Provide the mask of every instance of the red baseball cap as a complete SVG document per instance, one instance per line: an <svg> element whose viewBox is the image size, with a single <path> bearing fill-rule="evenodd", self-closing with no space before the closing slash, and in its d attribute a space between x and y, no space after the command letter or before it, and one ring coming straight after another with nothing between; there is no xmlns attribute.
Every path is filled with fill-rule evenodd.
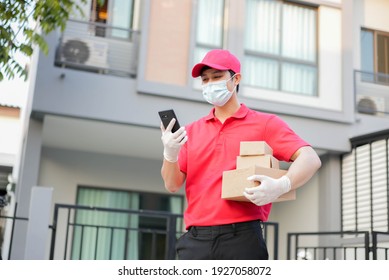
<svg viewBox="0 0 389 280"><path fill-rule="evenodd" d="M240 63L238 59L232 54L227 50L219 49L215 49L208 52L203 59L202 62L195 65L192 70L192 77L197 77L201 75L201 71L204 66L207 66L219 70L231 70L236 73L240 73Z"/></svg>

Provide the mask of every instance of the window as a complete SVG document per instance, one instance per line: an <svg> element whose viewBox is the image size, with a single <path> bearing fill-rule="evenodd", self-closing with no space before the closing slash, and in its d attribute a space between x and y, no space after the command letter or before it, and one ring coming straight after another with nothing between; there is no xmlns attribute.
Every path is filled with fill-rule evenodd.
<svg viewBox="0 0 389 280"><path fill-rule="evenodd" d="M246 0L246 15L244 48L245 52L244 66L245 76L245 84L256 87L310 96L316 96L318 90L317 79L317 12L316 8L280 1L258 0Z"/></svg>
<svg viewBox="0 0 389 280"><path fill-rule="evenodd" d="M377 135L364 137L351 140L353 147L352 152L343 156L342 161L342 231L389 231L389 151L389 131L385 131Z"/></svg>
<svg viewBox="0 0 389 280"><path fill-rule="evenodd" d="M105 0L102 6L99 0L92 0L91 5L91 21L97 23L95 27L95 35L102 37L113 37L118 38L129 39L131 34L128 29L134 29L134 8L135 0Z"/></svg>
<svg viewBox="0 0 389 280"><path fill-rule="evenodd" d="M137 214L132 214L117 212L109 212L82 210L77 210L75 217L75 223L73 235L72 252L72 259L152 259L152 249L156 250L156 259L163 259L165 256L165 245L166 235L162 233L153 235L149 229L166 231L166 220L162 218L141 216ZM128 192L130 191L106 189L87 187L79 187L77 195L77 205L117 209L136 210L144 210L165 211L176 214L181 214L183 207L183 198L179 196L150 193ZM177 226L178 231L182 228L182 224L178 223ZM155 242L156 248L149 247ZM125 248L129 248L125 257Z"/></svg>
<svg viewBox="0 0 389 280"><path fill-rule="evenodd" d="M204 0L199 0L197 7L197 20L196 37L195 54L194 61L201 61L207 52L212 49L219 49L223 48L223 41L224 37L223 33L224 27L224 0L214 0L210 1Z"/></svg>
<svg viewBox="0 0 389 280"><path fill-rule="evenodd" d="M377 82L389 84L389 33L378 31L362 28L361 33L361 63L363 71L372 73L373 74L364 73L363 78L364 81ZM374 75L374 73L378 73L380 75Z"/></svg>

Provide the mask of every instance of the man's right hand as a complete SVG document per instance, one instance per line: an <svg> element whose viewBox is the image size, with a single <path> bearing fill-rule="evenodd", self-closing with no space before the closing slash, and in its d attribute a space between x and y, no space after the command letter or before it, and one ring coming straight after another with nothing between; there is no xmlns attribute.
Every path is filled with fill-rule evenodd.
<svg viewBox="0 0 389 280"><path fill-rule="evenodd" d="M178 155L181 148L186 142L188 139L185 127L182 127L175 132L173 134L171 131L176 121L174 117L169 124L165 129L161 121L161 128L162 134L161 139L164 146L164 150L163 154L165 159L168 161L173 163L178 161Z"/></svg>

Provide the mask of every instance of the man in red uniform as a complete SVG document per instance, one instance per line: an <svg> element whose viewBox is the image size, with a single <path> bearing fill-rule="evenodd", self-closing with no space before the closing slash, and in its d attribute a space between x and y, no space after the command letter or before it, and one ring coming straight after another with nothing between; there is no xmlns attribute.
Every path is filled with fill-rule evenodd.
<svg viewBox="0 0 389 280"><path fill-rule="evenodd" d="M241 79L239 60L227 50L216 49L207 53L202 62L195 65L192 70L192 76L195 78L200 76L202 81L202 92L205 100L214 106L208 115L173 133L171 131L176 120L172 120L166 129L161 124L164 159L161 172L167 191L176 192L185 184L187 207L184 214L184 220L187 231L177 242L178 259L268 259L268 252L262 235L261 222L267 221L273 202L281 195L306 183L321 166L321 161L311 146L291 130L287 124L276 115L258 112L250 109L238 101L237 93ZM236 168L236 161L241 141L264 141L272 147L274 157L282 161L292 162L285 176L275 179L260 174L252 176L248 179L262 182L258 187L246 189L244 195L252 202L240 202L221 199L222 172Z"/></svg>

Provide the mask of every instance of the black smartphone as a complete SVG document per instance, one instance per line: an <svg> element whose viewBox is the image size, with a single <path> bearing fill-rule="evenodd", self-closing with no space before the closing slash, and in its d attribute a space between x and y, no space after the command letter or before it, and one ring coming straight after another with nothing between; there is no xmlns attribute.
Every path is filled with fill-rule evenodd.
<svg viewBox="0 0 389 280"><path fill-rule="evenodd" d="M180 125L173 109L169 109L171 110L160 111L158 112L162 122L165 128L169 125L170 121L174 118L176 119L176 121L172 129L172 131L173 133L179 129L180 127Z"/></svg>

